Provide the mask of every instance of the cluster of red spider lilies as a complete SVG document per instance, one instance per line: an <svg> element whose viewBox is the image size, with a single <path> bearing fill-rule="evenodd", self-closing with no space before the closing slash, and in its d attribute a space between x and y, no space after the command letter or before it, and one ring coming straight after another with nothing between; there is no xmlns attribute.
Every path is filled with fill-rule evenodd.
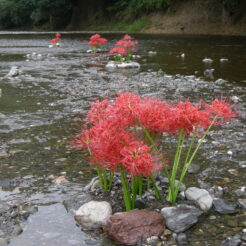
<svg viewBox="0 0 246 246"><path fill-rule="evenodd" d="M120 40L116 42L115 47L110 50L109 53L109 54L113 54L117 55L115 57L116 61L122 62L123 58L124 57L125 57L125 61L130 61L132 57L132 53L134 52L137 45L138 45L138 41L134 40L135 39L131 36L127 34L120 39ZM107 39L101 37L100 34L95 34L90 37L89 44L92 48L92 50L97 51L102 50L103 46L103 45L107 43Z"/></svg>
<svg viewBox="0 0 246 246"><path fill-rule="evenodd" d="M61 34L60 33L56 33L55 38L54 38L49 41L53 44L51 45L54 45L54 47L57 46L59 46L59 43L61 39Z"/></svg>
<svg viewBox="0 0 246 246"><path fill-rule="evenodd" d="M121 172L122 184L126 209L127 210L133 209L137 195L142 195L143 187L147 187L151 182L158 199L164 199L155 182L155 177L157 173L163 170L169 181L169 187L168 200L173 203L175 202L178 194L179 188L182 183L186 173L204 139L212 127L222 125L236 116L227 101L215 99L210 105L202 102L194 106L189 100L175 104L150 98L141 98L139 95L128 92L120 94L114 100L109 100L97 101L91 104L91 108L87 116L88 124L88 128L82 130L82 136L77 139L77 147L87 149L90 156L89 160L96 169L103 189L111 189L113 177L115 172ZM177 147L172 169L167 166L167 158L160 149L158 144L164 136L177 138ZM177 185L175 179L180 180ZM185 146L189 146L186 151Z"/></svg>

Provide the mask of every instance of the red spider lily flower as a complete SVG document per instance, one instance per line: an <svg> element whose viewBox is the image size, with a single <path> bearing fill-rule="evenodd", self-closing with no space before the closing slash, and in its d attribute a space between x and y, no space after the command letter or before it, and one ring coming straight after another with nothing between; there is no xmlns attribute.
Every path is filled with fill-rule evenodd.
<svg viewBox="0 0 246 246"><path fill-rule="evenodd" d="M107 39L103 38L99 38L98 41L100 45L102 45L106 43L107 41Z"/></svg>
<svg viewBox="0 0 246 246"><path fill-rule="evenodd" d="M122 39L125 40L132 40L133 38L133 37L127 34L125 35L124 35Z"/></svg>
<svg viewBox="0 0 246 246"><path fill-rule="evenodd" d="M121 47L115 47L109 51L109 54L112 54L117 53L123 56L126 56L127 54L127 50L126 52L125 48Z"/></svg>
<svg viewBox="0 0 246 246"><path fill-rule="evenodd" d="M135 123L137 119L136 117L136 113L138 106L141 101L141 98L137 95L129 92L125 92L125 93L118 94L118 96L115 101L114 106L117 115L121 115L121 124L127 126L131 126Z"/></svg>
<svg viewBox="0 0 246 246"><path fill-rule="evenodd" d="M127 145L134 140L134 136L132 132L127 131L123 128L116 125L110 121L103 121L98 124L90 129L88 134L86 131L82 140L86 144L88 141L88 147L90 150L92 155L91 160L92 163L96 163L104 168L109 168L117 170L118 166L121 162L122 158L120 152L123 147ZM89 141L86 139L89 138Z"/></svg>
<svg viewBox="0 0 246 246"><path fill-rule="evenodd" d="M61 37L61 34L60 33L56 33L56 37L59 38Z"/></svg>
<svg viewBox="0 0 246 246"><path fill-rule="evenodd" d="M157 167L159 165L154 164L152 156L149 152L150 152L150 147L149 147L142 142L134 141L127 146L123 147L121 151L122 159L122 164L123 166L133 177L138 175L142 175L146 177L150 176L152 173L153 169Z"/></svg>
<svg viewBox="0 0 246 246"><path fill-rule="evenodd" d="M93 46L104 45L107 41L107 39L103 38L98 34L94 34L96 35L92 35L90 38L89 45Z"/></svg>
<svg viewBox="0 0 246 246"><path fill-rule="evenodd" d="M112 112L112 108L107 100L99 101L97 99L97 101L91 104L91 108L88 114L87 113L87 117L89 121L90 122L95 124L101 121L106 120L107 120L110 113L111 110Z"/></svg>
<svg viewBox="0 0 246 246"><path fill-rule="evenodd" d="M95 34L91 36L90 39L91 41L96 40L99 38L101 38L100 34Z"/></svg>
<svg viewBox="0 0 246 246"><path fill-rule="evenodd" d="M60 38L58 36L57 38L51 39L50 42L55 43L56 43L60 41Z"/></svg>
<svg viewBox="0 0 246 246"><path fill-rule="evenodd" d="M215 123L215 124L219 125L223 124L229 120L230 118L234 118L236 115L230 107L228 103L226 101L222 100L215 99L211 104L212 105L205 105L205 107L209 113L218 118Z"/></svg>
<svg viewBox="0 0 246 246"><path fill-rule="evenodd" d="M167 131L168 127L167 126L168 121L171 116L170 105L164 102L159 101L148 98L141 100L141 104L140 102L137 109L136 107L136 117L146 129L150 132L160 132Z"/></svg>
<svg viewBox="0 0 246 246"><path fill-rule="evenodd" d="M209 113L199 110L202 108L199 106L193 106L191 102L187 101L185 102L179 102L175 108L174 106L171 110L171 114L172 114L167 123L168 123L169 133L171 133L175 135L179 134L180 129L183 129L186 136L188 136L195 130L193 129L201 128L205 129L211 124L210 115Z"/></svg>
<svg viewBox="0 0 246 246"><path fill-rule="evenodd" d="M135 47L137 43L134 41L135 42L128 40L129 41L124 40L121 40L117 41L116 45L118 46L122 46L122 47L130 49L130 48L134 48Z"/></svg>

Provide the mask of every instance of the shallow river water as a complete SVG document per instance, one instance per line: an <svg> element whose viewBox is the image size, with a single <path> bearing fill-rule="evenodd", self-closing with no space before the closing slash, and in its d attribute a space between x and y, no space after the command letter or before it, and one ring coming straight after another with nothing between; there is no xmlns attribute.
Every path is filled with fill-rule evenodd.
<svg viewBox="0 0 246 246"><path fill-rule="evenodd" d="M223 196L234 203L240 198L245 198L245 193L239 195L236 191L245 185L246 155L245 151L246 117L246 39L241 37L170 36L158 35L133 35L140 42L137 54L141 56L137 61L142 65L140 70L118 70L111 72L104 69L109 57L107 53L99 54L86 54L88 47L87 41L91 34L81 33L62 33L61 47L48 49L49 41L55 35L51 33L0 33L0 197L0 201L15 202L19 200L30 202L38 206L38 212L28 218L24 223L24 232L11 240L11 246L57 245L61 246L74 245L96 245L95 240L77 228L72 216L67 213L61 202L81 191L83 187L95 174L80 152L71 147L72 139L78 135L91 102L100 99L113 97L119 92L130 91L145 96L150 96L170 101L187 100L197 102L201 99L209 103L215 98L226 98L238 112L238 118L218 129L213 130L194 161L194 170L185 181L186 186L196 186L209 189L214 186L222 186L227 192ZM198 224L189 232L190 245L217 245L227 237L245 228L245 210L241 209L238 214L231 216L221 216L216 214L216 222L212 219ZM61 186L53 184L49 177L50 175L59 176L64 174L70 182ZM108 34L102 35L109 40L106 48L111 48L116 41L121 38L122 34ZM14 65L22 71L19 76L12 78L4 77ZM166 150L173 148L173 140L165 139ZM213 63L203 63L203 58L211 58ZM104 245L114 245L110 242L98 243ZM227 58L228 61L221 62L220 58ZM158 54L149 54L149 50ZM210 69L214 69L212 75Z"/></svg>

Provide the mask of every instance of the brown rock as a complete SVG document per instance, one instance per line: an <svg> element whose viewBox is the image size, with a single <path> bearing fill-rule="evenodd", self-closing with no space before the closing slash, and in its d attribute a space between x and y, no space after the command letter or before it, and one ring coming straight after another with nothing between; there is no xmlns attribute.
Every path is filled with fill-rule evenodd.
<svg viewBox="0 0 246 246"><path fill-rule="evenodd" d="M109 217L103 227L104 231L112 238L120 243L128 245L133 245L140 241L144 240L152 236L160 236L164 232L165 228L165 224L164 217L160 214L156 212L143 210L134 210L126 212L117 213Z"/></svg>

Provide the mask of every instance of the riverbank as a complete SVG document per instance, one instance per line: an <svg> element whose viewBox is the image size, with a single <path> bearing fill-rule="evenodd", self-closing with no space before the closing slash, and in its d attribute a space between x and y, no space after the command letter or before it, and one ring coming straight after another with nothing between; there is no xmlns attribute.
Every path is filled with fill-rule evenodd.
<svg viewBox="0 0 246 246"><path fill-rule="evenodd" d="M143 14L137 18L130 18L123 14L120 18L116 16L113 17L108 20L97 16L96 11L93 16L96 18L87 19L86 18L75 12L70 24L67 26L68 30L74 30L117 31L158 34L182 34L205 35L233 35L246 36L246 12L241 10L246 8L244 3L241 4L240 9L226 10L222 2L215 2L211 0L206 1L198 0L188 0L190 1L178 2L170 6L166 12L154 12L150 14ZM77 9L81 9L79 5Z"/></svg>

